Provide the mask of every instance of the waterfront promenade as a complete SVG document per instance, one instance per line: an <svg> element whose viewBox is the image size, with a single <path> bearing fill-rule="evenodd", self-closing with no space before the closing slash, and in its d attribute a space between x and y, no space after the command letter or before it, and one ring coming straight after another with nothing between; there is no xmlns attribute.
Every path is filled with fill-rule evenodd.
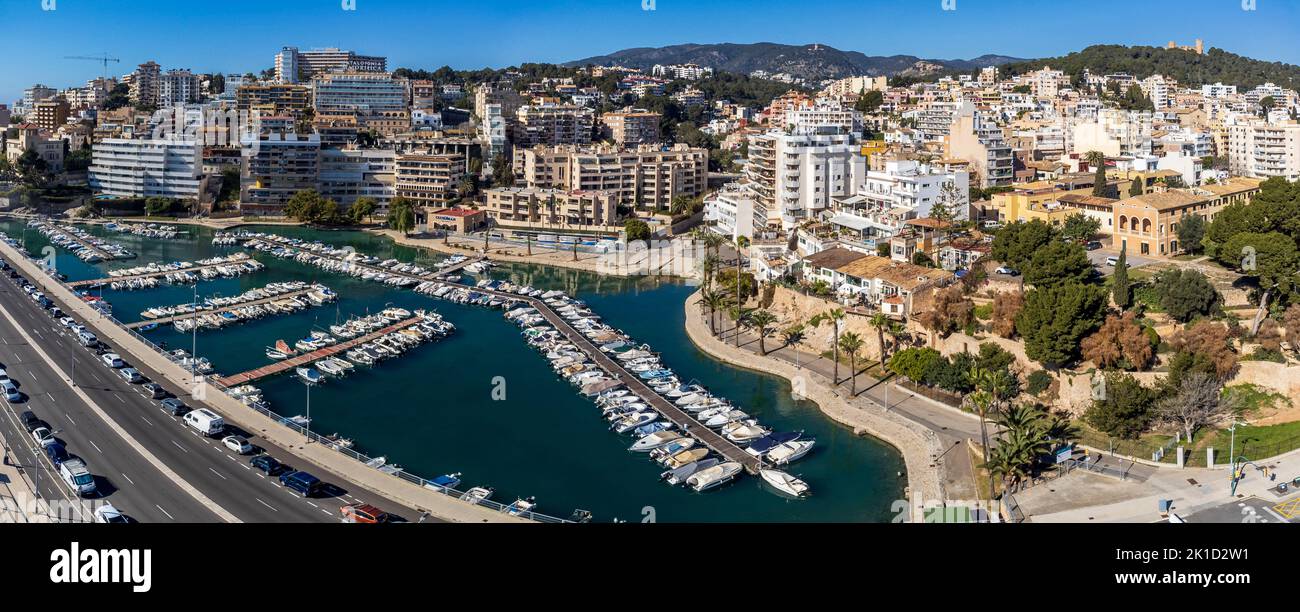
<svg viewBox="0 0 1300 612"><path fill-rule="evenodd" d="M813 367L819 357L810 354L796 367L793 362L772 355L764 356L757 355L757 337L741 339L741 349L712 335L705 315L698 304L699 294L695 292L685 302L687 334L696 346L713 357L728 363L753 370L777 375L790 380L793 388L815 404L829 417L859 432L878 438L894 446L902 453L907 470L909 494L929 503L953 499L970 499L973 495L973 485L969 496L963 483L942 477L950 464L970 466L969 454L962 438L941 437L931 429L899 413L895 404L887 411L882 404L863 394L853 398L841 385L832 385L829 374L824 375ZM978 423L972 420L974 428L978 432Z"/></svg>

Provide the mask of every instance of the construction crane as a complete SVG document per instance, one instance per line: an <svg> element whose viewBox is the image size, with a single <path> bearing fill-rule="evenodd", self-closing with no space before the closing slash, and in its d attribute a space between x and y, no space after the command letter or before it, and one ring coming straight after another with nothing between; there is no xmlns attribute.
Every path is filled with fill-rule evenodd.
<svg viewBox="0 0 1300 612"><path fill-rule="evenodd" d="M99 56L65 56L65 59L97 61L101 63L103 68L103 78L107 80L107 70L109 62L120 63L120 59L108 56L106 52Z"/></svg>

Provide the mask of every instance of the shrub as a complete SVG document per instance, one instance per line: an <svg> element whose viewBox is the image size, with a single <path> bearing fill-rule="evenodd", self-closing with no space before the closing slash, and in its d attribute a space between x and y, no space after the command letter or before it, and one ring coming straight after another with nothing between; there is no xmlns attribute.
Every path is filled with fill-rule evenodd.
<svg viewBox="0 0 1300 612"><path fill-rule="evenodd" d="M1051 374L1044 370L1036 370L1028 376L1026 391L1032 395L1038 395L1044 392L1050 387L1052 380Z"/></svg>

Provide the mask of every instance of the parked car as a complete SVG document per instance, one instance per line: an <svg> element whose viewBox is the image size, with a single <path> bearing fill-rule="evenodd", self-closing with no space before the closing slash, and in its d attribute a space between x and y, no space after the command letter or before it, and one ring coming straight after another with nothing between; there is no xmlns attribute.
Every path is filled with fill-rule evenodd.
<svg viewBox="0 0 1300 612"><path fill-rule="evenodd" d="M269 476L277 476L287 471L293 471L290 467L280 462L269 455L260 455L251 459L249 463L254 468L260 470Z"/></svg>
<svg viewBox="0 0 1300 612"><path fill-rule="evenodd" d="M146 392L150 393L150 398L155 400L164 398L168 396L168 393L162 385L153 382L149 382L142 385L142 387Z"/></svg>
<svg viewBox="0 0 1300 612"><path fill-rule="evenodd" d="M1097 250L1103 248L1103 244L1099 241L1094 241L1087 242L1086 247L1087 250Z"/></svg>
<svg viewBox="0 0 1300 612"><path fill-rule="evenodd" d="M101 356L101 361L110 368L121 368L126 367L126 363L122 360L118 354L114 353L107 353Z"/></svg>
<svg viewBox="0 0 1300 612"><path fill-rule="evenodd" d="M9 380L6 369L0 368L0 382L7 381Z"/></svg>
<svg viewBox="0 0 1300 612"><path fill-rule="evenodd" d="M70 457L64 445L57 442L44 447L46 455L55 466L60 465Z"/></svg>
<svg viewBox="0 0 1300 612"><path fill-rule="evenodd" d="M57 444L58 442L53 433L48 427L39 427L30 433L34 441L41 445L43 448L53 444Z"/></svg>
<svg viewBox="0 0 1300 612"><path fill-rule="evenodd" d="M370 504L354 504L352 505L343 506L340 510L345 522L368 524L375 524L392 522L389 514Z"/></svg>
<svg viewBox="0 0 1300 612"><path fill-rule="evenodd" d="M179 416L184 414L188 411L188 407L178 398L166 398L161 401L161 406L164 411L173 416Z"/></svg>
<svg viewBox="0 0 1300 612"><path fill-rule="evenodd" d="M998 274L1010 276L1019 276L1020 272L1017 270L1008 266L1002 266L996 269L996 273Z"/></svg>
<svg viewBox="0 0 1300 612"><path fill-rule="evenodd" d="M3 390L7 401L16 403L23 401L23 396L22 394L12 380L5 380L0 383L0 390Z"/></svg>
<svg viewBox="0 0 1300 612"><path fill-rule="evenodd" d="M1106 261L1106 265L1113 267L1117 265L1120 259L1116 256L1109 256Z"/></svg>
<svg viewBox="0 0 1300 612"><path fill-rule="evenodd" d="M60 474L65 482L81 496L87 496L95 492L96 488L94 478L90 473L84 461L78 458L70 458L59 465Z"/></svg>
<svg viewBox="0 0 1300 612"><path fill-rule="evenodd" d="M95 522L107 524L125 524L131 521L110 503L106 503L95 509L94 514Z"/></svg>
<svg viewBox="0 0 1300 612"><path fill-rule="evenodd" d="M254 449L247 439L240 436L232 436L223 437L223 444L229 449L242 455L252 453Z"/></svg>
<svg viewBox="0 0 1300 612"><path fill-rule="evenodd" d="M44 421L40 419L31 411L23 411L20 416L20 420L28 433L32 432L35 429L42 426L49 427Z"/></svg>
<svg viewBox="0 0 1300 612"><path fill-rule="evenodd" d="M134 384L143 382L144 378L135 368L125 367L117 371L121 377L128 382Z"/></svg>

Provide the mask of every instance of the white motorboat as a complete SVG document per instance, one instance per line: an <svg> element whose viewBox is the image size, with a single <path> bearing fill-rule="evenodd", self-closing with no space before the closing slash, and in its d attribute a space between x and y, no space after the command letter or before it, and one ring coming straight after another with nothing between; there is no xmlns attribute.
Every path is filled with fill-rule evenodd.
<svg viewBox="0 0 1300 612"><path fill-rule="evenodd" d="M276 361L287 359L289 355L273 348L267 348L265 353L268 358Z"/></svg>
<svg viewBox="0 0 1300 612"><path fill-rule="evenodd" d="M771 433L769 430L757 425L745 425L727 433L725 437L735 443L742 444L752 441L765 436Z"/></svg>
<svg viewBox="0 0 1300 612"><path fill-rule="evenodd" d="M686 484L696 491L700 492L714 488L732 480L744 469L740 463L728 461L694 474L686 479Z"/></svg>
<svg viewBox="0 0 1300 612"><path fill-rule="evenodd" d="M649 452L668 444L682 437L679 433L674 431L663 430L648 435L641 438L628 448L634 452Z"/></svg>
<svg viewBox="0 0 1300 612"><path fill-rule="evenodd" d="M474 487L469 490L459 498L463 501L467 501L474 504L478 504L490 498L495 490L491 487Z"/></svg>
<svg viewBox="0 0 1300 612"><path fill-rule="evenodd" d="M804 497L810 495L810 488L807 483L798 478L780 470L770 469L762 469L760 474L764 481L777 490L787 495L795 497Z"/></svg>
<svg viewBox="0 0 1300 612"><path fill-rule="evenodd" d="M613 428L618 434L626 433L634 429L657 419L659 415L654 412L646 411L644 412L637 412L630 415L617 422Z"/></svg>
<svg viewBox="0 0 1300 612"><path fill-rule="evenodd" d="M713 416L704 422L707 427L714 428L718 428L732 422L744 419L749 418L749 415L743 411L733 409Z"/></svg>
<svg viewBox="0 0 1300 612"><path fill-rule="evenodd" d="M710 453L707 448L698 447L682 451L663 460L662 462L664 466L670 469L675 469L703 459Z"/></svg>
<svg viewBox="0 0 1300 612"><path fill-rule="evenodd" d="M529 497L527 498L519 498L513 503L506 507L503 511L512 516L518 516L530 511L535 507L536 503L535 497Z"/></svg>
<svg viewBox="0 0 1300 612"><path fill-rule="evenodd" d="M810 439L786 442L768 451L766 456L768 461L774 465L786 465L805 456L815 445L815 440Z"/></svg>

